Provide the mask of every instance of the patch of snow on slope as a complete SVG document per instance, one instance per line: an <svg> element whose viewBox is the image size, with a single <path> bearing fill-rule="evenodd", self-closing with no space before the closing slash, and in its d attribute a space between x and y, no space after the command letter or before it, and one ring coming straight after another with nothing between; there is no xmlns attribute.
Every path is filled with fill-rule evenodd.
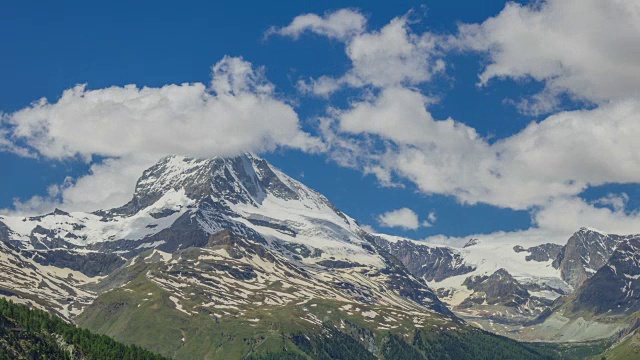
<svg viewBox="0 0 640 360"><path fill-rule="evenodd" d="M323 250L323 257L333 257L352 261L368 265L383 266L383 260L376 255L371 254L362 248L363 241L357 234L359 229L353 220L348 217L344 218L339 215L324 202L317 198L303 198L299 200L283 200L268 193L258 207L248 204L235 204L228 202L227 204L233 211L242 217L233 219L253 229L265 237L278 239L289 242L299 243ZM295 237L267 226L258 226L251 223L249 219L265 221L276 224L283 225L295 231Z"/></svg>

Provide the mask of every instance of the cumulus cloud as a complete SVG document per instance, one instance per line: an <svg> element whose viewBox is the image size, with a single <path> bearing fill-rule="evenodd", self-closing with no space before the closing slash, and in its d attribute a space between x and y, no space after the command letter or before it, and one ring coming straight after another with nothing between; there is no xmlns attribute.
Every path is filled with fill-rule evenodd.
<svg viewBox="0 0 640 360"><path fill-rule="evenodd" d="M297 114L291 106L277 97L273 85L265 78L263 69L257 69L241 58L226 57L213 66L210 86L200 83L170 85L154 88L131 85L90 90L83 84L65 91L55 103L42 99L25 108L3 116L0 149L21 154L18 149L49 159L81 158L89 161L96 157L108 158L103 162L94 164L87 176L77 180L57 194L17 204L25 211L28 204L34 204L34 210L41 210L49 198L50 208L60 202L66 207L81 210L93 210L95 206L115 205L130 196L136 179L146 167L167 154L178 154L197 157L232 156L245 151L266 152L283 146L308 151L316 151L322 148L322 142L302 130Z"/></svg>
<svg viewBox="0 0 640 360"><path fill-rule="evenodd" d="M430 227L436 219L435 213L431 212L428 216L429 220L420 221L418 215L412 210L408 208L402 208L384 213L378 216L378 224L384 227L398 227L407 230L415 230L421 227Z"/></svg>
<svg viewBox="0 0 640 360"><path fill-rule="evenodd" d="M295 17L289 25L281 28L272 27L266 34L267 37L275 34L290 37L297 39L305 32L309 32L343 41L360 34L365 30L367 20L359 11L348 9L341 9L337 11L327 13L323 16L319 16L315 14L305 14Z"/></svg>
<svg viewBox="0 0 640 360"><path fill-rule="evenodd" d="M0 152L7 152L15 154L22 157L35 158L37 155L27 149L16 144L10 139L11 134L9 130L7 129L0 128ZM4 115L0 112L0 125L4 124L3 123L3 119Z"/></svg>
<svg viewBox="0 0 640 360"><path fill-rule="evenodd" d="M524 5L509 2L498 15L479 24L462 24L455 36L445 37L430 33L416 34L406 16L395 18L379 30L362 30L342 39L352 67L340 77L326 75L298 83L303 91L326 96L344 87L364 88L362 92L341 108L330 106L319 128L330 155L337 163L375 176L383 186L400 186L408 180L424 193L450 195L463 204L485 203L500 207L531 211L534 228L516 235L526 239L563 236L581 226L587 225L613 231L629 231L636 229L637 215L624 212L625 196L611 196L588 203L579 197L587 187L618 183L640 183L640 157L636 156L636 140L640 135L640 54L632 45L640 36L640 6L636 1L620 0L609 2L547 0ZM556 113L529 124L522 130L501 139L485 139L473 127L452 119L435 119L428 108L437 100L423 94L417 86L427 83L446 67L442 53L453 50L476 51L487 55L488 61L480 76L480 85L489 87L491 78L533 79L544 83L543 91L515 103L522 112L535 115ZM588 109L557 112L565 96L589 104ZM405 211L403 219L405 228L416 228L417 220ZM295 34L280 33L297 39L304 30L324 35L310 26L301 26Z"/></svg>
<svg viewBox="0 0 640 360"><path fill-rule="evenodd" d="M605 233L620 234L640 234L640 213L636 211L628 213L621 209L609 208L598 208L577 197L554 198L532 214L533 227L525 230L513 231L499 231L488 234L474 234L463 237L451 237L439 235L429 237L423 240L432 243L462 247L471 238L477 238L484 241L501 242L526 246L533 246L544 243L556 243L564 245L570 236L581 227L589 227Z"/></svg>
<svg viewBox="0 0 640 360"><path fill-rule="evenodd" d="M414 33L410 27L408 16L396 17L379 30L365 31L366 20L360 13L353 10L340 10L321 17L307 14L296 17L288 26L278 29L272 29L271 32L296 39L305 31L339 39L345 43L345 51L352 64L351 70L339 77L324 76L306 81L300 81L298 86L301 90L323 96L327 96L345 86L356 87L370 86L379 87L420 84L428 81L436 74L445 70L445 64L438 49L438 36L428 32L421 34ZM329 21L336 18L346 18L346 13L353 19L354 31L341 33L349 36L336 36L324 28L339 27L333 23L343 24L342 21ZM340 30L346 26L339 26Z"/></svg>
<svg viewBox="0 0 640 360"><path fill-rule="evenodd" d="M332 111L333 120L326 120L323 128L326 139L332 150L332 155L341 164L357 168L377 176L382 184L392 183L394 177L411 180L423 193L452 195L462 203L473 204L480 202L507 208L524 209L544 205L550 198L579 195L586 187L615 183L630 183L640 181L640 159L637 155L636 139L640 136L640 101L615 102L590 110L568 111L555 114L539 122L533 122L521 131L511 136L491 142L479 136L475 129L452 119L435 120L427 109L430 99L415 90L404 88L387 88L376 97L353 103L348 109ZM362 138L375 137L381 141L367 141Z"/></svg>
<svg viewBox="0 0 640 360"><path fill-rule="evenodd" d="M595 207L580 198L572 197L568 198L561 198L552 200L538 211L534 213L533 219L536 226L550 233L570 233L576 230L580 227L587 226L609 233L626 234L635 234L640 233L640 214L636 211L627 213L621 208Z"/></svg>
<svg viewBox="0 0 640 360"><path fill-rule="evenodd" d="M635 45L640 37L640 2L633 0L600 1L596 0L548 0L532 2L526 6L510 1L498 15L478 24L462 24L459 29L459 35L450 41L451 46L486 53L489 61L480 76L480 84L485 85L493 78L512 78L517 79L530 78L545 82L546 86L542 93L522 103L525 110L547 112L555 108L554 100L559 94L566 93L577 98L597 103L604 103L610 100L621 100L636 98L640 95L640 52Z"/></svg>
<svg viewBox="0 0 640 360"><path fill-rule="evenodd" d="M36 214L40 214L49 212L60 204L58 197L61 188L65 186L65 184L58 185L56 184L52 184L47 189L47 193L44 195L35 195L25 201L21 201L20 199L14 199L12 208L0 209L0 214L9 215L21 215L26 216Z"/></svg>
<svg viewBox="0 0 640 360"><path fill-rule="evenodd" d="M437 221L437 217L435 211L434 213L433 211L429 213L427 219L428 219L427 222L428 223L431 225L432 225Z"/></svg>
<svg viewBox="0 0 640 360"><path fill-rule="evenodd" d="M60 99L52 103L43 99L4 118L11 130L11 137L15 142L24 144L46 158L60 159L77 156L87 157L96 156L118 157L134 154L145 154L159 157L173 153L195 156L232 155L242 151L269 151L281 146L310 150L322 144L301 130L297 115L291 106L275 97L272 83L268 83L260 71L254 71L249 63L241 59L226 57L213 67L213 76L210 88L201 83L168 85L158 88L128 86L89 90L83 84L64 91Z"/></svg>

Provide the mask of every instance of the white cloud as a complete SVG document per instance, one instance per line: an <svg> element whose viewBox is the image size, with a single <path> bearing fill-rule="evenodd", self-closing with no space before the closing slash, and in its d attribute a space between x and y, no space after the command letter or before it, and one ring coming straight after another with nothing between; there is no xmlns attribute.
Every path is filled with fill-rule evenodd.
<svg viewBox="0 0 640 360"><path fill-rule="evenodd" d="M22 157L33 158L37 155L27 149L16 144L11 140L11 133L8 129L4 129L0 128L0 152L6 152L13 153ZM0 125L3 125L3 120L4 114L0 113Z"/></svg>
<svg viewBox="0 0 640 360"><path fill-rule="evenodd" d="M612 209L604 207L599 208L595 207L583 200L578 198L573 197L571 198L561 198L551 201L538 211L534 213L534 223L540 228L551 233L572 233L580 227L587 226L609 233L626 234L635 234L640 233L640 213L637 212L625 213L624 209Z"/></svg>
<svg viewBox="0 0 640 360"><path fill-rule="evenodd" d="M367 20L361 13L355 10L345 9L341 9L337 11L328 13L321 17L315 14L305 14L297 16L293 20L288 26L280 28L273 27L267 32L266 37L275 34L291 37L295 39L299 38L302 34L308 31L316 34L344 41L363 32L366 26Z"/></svg>
<svg viewBox="0 0 640 360"><path fill-rule="evenodd" d="M35 195L24 202L18 199L14 199L12 208L0 209L0 214L13 215L22 215L27 216L29 215L46 213L51 211L56 207L60 205L60 202L57 197L59 196L60 188L64 185L57 185L53 184L48 187L46 195Z"/></svg>
<svg viewBox="0 0 640 360"><path fill-rule="evenodd" d="M524 232L499 234L530 239L542 237L560 238L583 226L594 226L609 231L627 232L637 228L637 214L624 212L625 197L604 198L588 204L578 196L588 187L616 183L640 183L640 164L636 142L640 134L640 53L632 46L640 36L640 6L637 1L551 0L524 5L509 2L500 14L480 24L460 25L458 36L446 38L429 33L414 34L406 17L397 17L377 32L367 30L343 39L352 68L340 77L326 75L299 83L300 90L326 96L346 86L365 88L357 98L341 109L329 107L326 117L320 120L320 133L328 146L330 155L337 163L376 176L383 186L393 186L409 179L422 193L450 195L463 204L485 203L500 207L531 210L534 227ZM491 141L480 136L475 128L451 119L435 120L428 109L435 100L422 94L416 86L427 82L446 67L440 52L454 48L487 53L489 62L480 77L480 84L487 86L492 78L534 79L544 83L544 90L516 104L521 111L537 115L556 111L564 96L592 103L591 109L559 112L529 125L511 136ZM404 228L417 228L419 221L405 213Z"/></svg>
<svg viewBox="0 0 640 360"><path fill-rule="evenodd" d="M34 211L58 205L75 210L93 210L97 207L119 205L131 195L135 181L144 169L166 154L177 154L196 157L233 156L245 151L265 152L284 146L315 152L323 147L321 141L302 131L298 116L292 107L276 97L273 85L265 79L263 69L254 69L251 64L239 58L225 57L212 68L211 87L199 83L139 88L133 85L92 90L80 85L65 91L55 103L43 99L25 108L2 117L4 135L0 135L0 149L16 152L20 148L45 158L58 160L79 157L90 161L94 156L107 157L106 161L92 166L90 174L75 181L55 196L35 198L16 205L26 212L31 203Z"/></svg>
<svg viewBox="0 0 640 360"><path fill-rule="evenodd" d="M402 208L384 213L378 216L378 224L385 227L399 227L405 230L415 230L421 227L430 227L436 219L433 212L429 214L429 221L425 220L421 222L417 214L412 210L408 208Z"/></svg>
<svg viewBox="0 0 640 360"><path fill-rule="evenodd" d="M210 90L202 83L168 85L158 88L128 86L89 90L83 84L65 91L57 102L51 103L43 99L26 108L5 116L5 120L11 127L13 140L24 143L44 157L58 159L76 156L90 157L95 155L113 157L143 154L159 157L174 153L193 156L232 155L242 151L270 151L281 145L310 151L322 144L301 130L296 112L287 104L275 97L272 84L268 83L260 71L254 71L250 64L241 59L226 57L213 67L213 76Z"/></svg>
<svg viewBox="0 0 640 360"><path fill-rule="evenodd" d="M322 128L332 156L342 165L354 167L378 176L383 186L399 178L413 182L422 193L451 195L463 203L472 204L482 202L501 207L531 210L533 227L523 231L470 235L494 241L514 241L529 244L548 242L563 243L578 228L587 226L614 233L640 233L640 213L624 211L629 197L624 194L607 196L589 203L578 196L587 187L618 183L640 183L640 158L637 154L637 140L640 136L640 101L617 101L594 109L562 112L533 123L514 135L491 143L479 136L473 128L450 119L435 121L427 109L430 100L414 90L399 88L387 88L379 96L353 103L347 110L332 110L333 120L325 119ZM428 240L447 242L469 240L437 237ZM408 215L405 228L415 228L416 220Z"/></svg>
<svg viewBox="0 0 640 360"><path fill-rule="evenodd" d="M435 121L426 108L430 100L416 91L404 88L387 88L374 98L352 103L348 110L332 110L333 122L326 120L323 131L327 143L331 146L332 156L341 164L357 168L377 176L383 185L392 182L394 176L412 181L423 193L451 195L463 203L474 204L480 202L507 208L522 209L544 205L550 198L579 195L587 187L607 184L640 182L640 157L636 156L637 140L640 136L640 101L615 102L592 110L562 112L551 116L538 123L534 122L521 131L509 137L490 143L478 135L475 129L451 119ZM381 140L377 142L361 140L372 136Z"/></svg>
<svg viewBox="0 0 640 360"><path fill-rule="evenodd" d="M605 233L620 234L640 234L640 213L636 212L626 213L621 209L597 208L577 197L565 197L551 200L532 214L533 227L525 230L513 231L499 231L488 234L474 234L462 237L451 237L439 235L426 238L427 242L461 247L471 238L477 238L484 241L499 242L514 244L520 244L526 247L546 243L555 243L564 245L570 236L581 227L590 227Z"/></svg>
<svg viewBox="0 0 640 360"><path fill-rule="evenodd" d="M564 92L576 97L598 103L614 100L637 98L640 93L640 52L637 45L640 35L640 2L633 0L602 1L598 0L546 0L524 5L511 2L496 16L488 19L480 24L470 24L460 25L458 38L452 41L452 45L489 54L489 62L480 76L480 83L485 84L493 78L530 78L547 83L544 92L522 104L526 109L535 112L549 111L554 107L553 98Z"/></svg>
<svg viewBox="0 0 640 360"><path fill-rule="evenodd" d="M306 81L300 81L298 87L303 91L323 96L327 96L344 86L356 87L369 86L380 87L404 85L417 85L428 81L436 74L445 70L445 62L439 58L438 37L428 32L417 34L411 30L407 16L396 17L378 31L364 31L366 23L363 16L354 10L340 10L321 18L309 14L296 17L290 25L270 32L297 39L301 33L307 30L318 34L340 39L345 42L345 51L352 64L352 68L341 77L324 76ZM357 22L357 31L350 31L348 36L336 36L325 29L333 18L346 12L353 18L363 20ZM318 23L326 24L321 28Z"/></svg>
<svg viewBox="0 0 640 360"><path fill-rule="evenodd" d="M123 205L132 198L136 182L144 170L158 159L152 158L145 159L140 157L133 156L114 159L108 159L99 164L92 165L88 174L74 181L72 185L62 189L60 196L61 201L65 209L70 211L103 208L111 208Z"/></svg>

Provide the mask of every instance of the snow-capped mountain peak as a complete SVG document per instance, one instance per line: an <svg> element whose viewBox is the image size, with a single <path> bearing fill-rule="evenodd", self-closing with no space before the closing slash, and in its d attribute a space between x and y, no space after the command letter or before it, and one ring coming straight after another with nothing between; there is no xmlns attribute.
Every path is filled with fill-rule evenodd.
<svg viewBox="0 0 640 360"><path fill-rule="evenodd" d="M166 157L145 171L138 181L131 201L119 208L88 213L67 213L60 211L33 218L9 217L0 219L4 241L29 254L42 263L56 262L80 271L89 253L99 257L118 256L118 263L130 261L150 248L170 255L188 248L208 247L212 238L226 232L238 239L232 246L253 246L260 248L314 278L309 281L331 281L373 304L401 304L407 301L415 308L451 314L424 282L419 281L387 252L365 236L365 232L350 218L337 209L327 198L278 170L264 160L252 154L246 153L235 157L202 159L173 156ZM95 275L114 271L105 264L114 262L97 259L101 267L88 269Z"/></svg>

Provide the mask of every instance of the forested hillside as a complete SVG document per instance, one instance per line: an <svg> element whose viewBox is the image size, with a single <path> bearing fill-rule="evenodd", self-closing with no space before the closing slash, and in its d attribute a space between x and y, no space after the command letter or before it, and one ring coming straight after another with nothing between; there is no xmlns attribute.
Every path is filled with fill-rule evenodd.
<svg viewBox="0 0 640 360"><path fill-rule="evenodd" d="M0 359L98 359L129 360L161 360L165 358L133 345L129 346L117 342L107 336L97 335L68 323L56 316L40 310L32 309L24 305L16 304L0 297Z"/></svg>

